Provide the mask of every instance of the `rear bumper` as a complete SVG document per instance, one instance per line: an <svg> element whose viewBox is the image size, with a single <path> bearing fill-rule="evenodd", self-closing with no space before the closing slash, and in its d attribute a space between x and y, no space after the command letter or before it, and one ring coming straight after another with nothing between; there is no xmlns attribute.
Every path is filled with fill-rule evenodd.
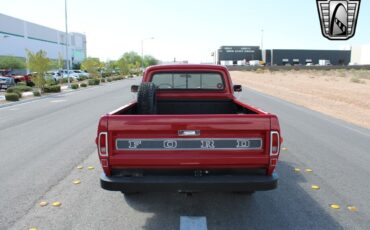
<svg viewBox="0 0 370 230"><path fill-rule="evenodd" d="M243 175L207 176L198 177L192 176L156 176L134 177L120 177L116 176L108 177L103 173L100 178L101 186L103 189L112 191L135 192L160 192L164 191L181 192L222 191L262 191L275 189L277 186L278 176L275 172L272 176Z"/></svg>

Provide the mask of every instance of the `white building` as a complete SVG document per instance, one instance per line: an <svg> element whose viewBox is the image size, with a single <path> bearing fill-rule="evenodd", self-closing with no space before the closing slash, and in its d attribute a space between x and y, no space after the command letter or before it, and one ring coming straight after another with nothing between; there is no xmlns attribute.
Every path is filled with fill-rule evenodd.
<svg viewBox="0 0 370 230"><path fill-rule="evenodd" d="M356 65L370 65L370 44L366 45L358 46L353 46L351 50L351 64Z"/></svg>
<svg viewBox="0 0 370 230"><path fill-rule="evenodd" d="M39 50L43 50L47 52L47 56L51 59L57 60L60 56L65 60L67 59L66 50L66 36L65 32L53 29L40 25L5 15L0 13L0 56L7 56L26 57L26 49L27 49L33 52L38 52ZM86 35L79 33L69 33L68 36L69 54L68 54L70 63L77 63L83 61L86 57Z"/></svg>

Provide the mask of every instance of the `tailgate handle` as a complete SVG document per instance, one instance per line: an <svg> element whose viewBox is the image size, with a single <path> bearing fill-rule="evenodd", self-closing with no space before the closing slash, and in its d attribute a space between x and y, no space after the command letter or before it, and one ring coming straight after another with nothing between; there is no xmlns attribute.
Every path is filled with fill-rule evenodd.
<svg viewBox="0 0 370 230"><path fill-rule="evenodd" d="M179 130L178 133L179 136L198 136L200 135L200 131L198 130Z"/></svg>

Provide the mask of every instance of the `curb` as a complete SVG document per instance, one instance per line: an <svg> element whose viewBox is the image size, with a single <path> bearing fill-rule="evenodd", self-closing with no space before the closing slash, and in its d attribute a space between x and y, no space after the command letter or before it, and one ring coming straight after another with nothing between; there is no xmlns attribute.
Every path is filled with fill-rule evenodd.
<svg viewBox="0 0 370 230"><path fill-rule="evenodd" d="M41 100L54 97L60 95L68 94L69 93L92 89L96 87L100 87L105 85L108 84L113 84L122 81L114 81L109 83L107 82L103 84L92 86L84 88L79 88L74 90L72 89L68 89L68 86L61 86L61 88L62 92L58 93L54 93L40 97L36 97L19 101L13 102L9 102L5 104L0 104L0 109L3 108L9 107L26 103L32 102L37 100ZM33 95L33 92L26 92L22 93L22 96L28 96ZM5 101L5 96L0 96L0 101L1 101L3 97Z"/></svg>

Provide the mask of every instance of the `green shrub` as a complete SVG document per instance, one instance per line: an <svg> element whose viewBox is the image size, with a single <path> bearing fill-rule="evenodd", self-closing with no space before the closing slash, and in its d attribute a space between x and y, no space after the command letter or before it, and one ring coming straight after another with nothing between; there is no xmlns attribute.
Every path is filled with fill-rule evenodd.
<svg viewBox="0 0 370 230"><path fill-rule="evenodd" d="M87 76L81 76L77 79L79 81L83 81L87 79Z"/></svg>
<svg viewBox="0 0 370 230"><path fill-rule="evenodd" d="M100 81L102 82L100 83L105 83L106 81L105 77L104 79L103 77Z"/></svg>
<svg viewBox="0 0 370 230"><path fill-rule="evenodd" d="M103 73L102 74L103 79L104 78L112 76L112 73L105 72Z"/></svg>
<svg viewBox="0 0 370 230"><path fill-rule="evenodd" d="M107 78L107 80L108 82L112 82L112 78Z"/></svg>
<svg viewBox="0 0 370 230"><path fill-rule="evenodd" d="M21 98L22 98L22 94L23 92L27 92L32 91L32 87L31 87L24 85L16 85L18 86L13 86L7 89L6 92L9 93L14 93L18 94L18 97Z"/></svg>
<svg viewBox="0 0 370 230"><path fill-rule="evenodd" d="M74 89L78 89L79 88L79 84L75 83L73 83L72 85L71 83L71 88Z"/></svg>
<svg viewBox="0 0 370 230"><path fill-rule="evenodd" d="M117 77L113 77L113 81L123 80L125 78L121 76L115 76Z"/></svg>
<svg viewBox="0 0 370 230"><path fill-rule="evenodd" d="M47 93L56 93L61 92L61 86L59 85L53 85L51 86L45 86L44 88L44 92Z"/></svg>
<svg viewBox="0 0 370 230"><path fill-rule="evenodd" d="M21 92L21 93L24 92L28 92L32 91L32 87L31 87L24 85L18 85L16 86L15 86L8 88L6 92L8 93Z"/></svg>
<svg viewBox="0 0 370 230"><path fill-rule="evenodd" d="M88 85L95 85L95 80L93 79L89 79L88 81Z"/></svg>
<svg viewBox="0 0 370 230"><path fill-rule="evenodd" d="M68 78L63 78L62 81L62 83L68 83ZM71 83L72 82L75 80L73 78L69 78Z"/></svg>
<svg viewBox="0 0 370 230"><path fill-rule="evenodd" d="M83 83L79 86L82 87L87 87L87 84L85 83Z"/></svg>
<svg viewBox="0 0 370 230"><path fill-rule="evenodd" d="M10 90L8 91L7 89L6 93L13 93L17 94L19 98L22 98L22 92L19 90ZM10 89L9 87L8 89Z"/></svg>
<svg viewBox="0 0 370 230"><path fill-rule="evenodd" d="M33 95L36 97L40 97L41 95L39 91L33 91Z"/></svg>
<svg viewBox="0 0 370 230"><path fill-rule="evenodd" d="M95 78L93 79L89 79L88 81L88 85L99 85L100 83L100 79Z"/></svg>
<svg viewBox="0 0 370 230"><path fill-rule="evenodd" d="M20 86L26 86L27 85L26 82L20 81L22 82L19 82L15 85Z"/></svg>
<svg viewBox="0 0 370 230"><path fill-rule="evenodd" d="M48 85L56 85L59 83L52 78L48 78L45 80L47 86Z"/></svg>
<svg viewBox="0 0 370 230"><path fill-rule="evenodd" d="M19 97L20 98L18 94L16 93L6 93L5 95L5 99L8 101L19 101Z"/></svg>

